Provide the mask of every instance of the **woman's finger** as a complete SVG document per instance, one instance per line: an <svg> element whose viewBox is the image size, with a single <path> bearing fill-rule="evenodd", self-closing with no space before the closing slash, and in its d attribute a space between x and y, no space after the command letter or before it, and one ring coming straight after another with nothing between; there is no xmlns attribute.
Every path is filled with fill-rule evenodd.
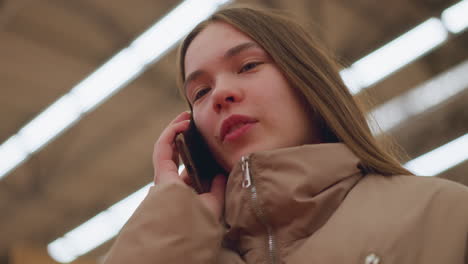
<svg viewBox="0 0 468 264"><path fill-rule="evenodd" d="M169 125L161 134L155 145L154 152L154 157L153 161L157 162L159 160L168 160L173 158L173 152L175 148L175 138L177 134L182 132L186 130L189 126L189 120L185 120L174 124Z"/></svg>
<svg viewBox="0 0 468 264"><path fill-rule="evenodd" d="M223 211L225 191L225 187L227 179L227 177L219 173L213 180L211 186L210 192L201 194L200 197L203 204L219 219L221 216Z"/></svg>
<svg viewBox="0 0 468 264"><path fill-rule="evenodd" d="M183 132L188 128L190 120L186 120L168 126L162 133L155 145L153 159L155 169L159 168L161 162L167 160L173 160L173 156L175 148L174 145L174 141L177 134Z"/></svg>
<svg viewBox="0 0 468 264"><path fill-rule="evenodd" d="M185 111L181 113L176 117L176 118L169 123L169 125L170 125L180 122L180 121L189 120L191 115L189 111Z"/></svg>
<svg viewBox="0 0 468 264"><path fill-rule="evenodd" d="M164 129L159 138L155 144L153 154L153 160L155 183L160 182L161 178L174 177L178 176L178 169L177 158L173 158L178 155L175 146L174 141L177 134L182 132L186 130L189 126L189 120L190 116L186 111L178 116Z"/></svg>
<svg viewBox="0 0 468 264"><path fill-rule="evenodd" d="M192 179L185 168L184 168L180 175L180 177L187 185L192 186Z"/></svg>

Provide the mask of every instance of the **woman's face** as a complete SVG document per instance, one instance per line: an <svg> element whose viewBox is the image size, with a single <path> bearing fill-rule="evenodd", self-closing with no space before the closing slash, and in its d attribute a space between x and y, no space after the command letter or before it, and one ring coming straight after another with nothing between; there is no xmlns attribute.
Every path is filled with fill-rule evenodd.
<svg viewBox="0 0 468 264"><path fill-rule="evenodd" d="M280 70L265 51L250 38L227 23L216 22L210 24L198 34L188 47L185 58L185 89L186 95L193 107L193 115L195 123L219 162L228 172L242 156L253 152L320 142L319 134L305 108Z"/></svg>

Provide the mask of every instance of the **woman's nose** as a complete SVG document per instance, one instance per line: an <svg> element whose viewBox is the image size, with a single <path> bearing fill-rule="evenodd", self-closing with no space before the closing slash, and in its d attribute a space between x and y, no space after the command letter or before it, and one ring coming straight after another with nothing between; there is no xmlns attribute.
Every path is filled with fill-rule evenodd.
<svg viewBox="0 0 468 264"><path fill-rule="evenodd" d="M215 112L219 112L224 109L228 108L233 104L235 104L241 102L243 98L243 95L242 90L231 85L224 85L218 87L214 89L212 96L213 100L213 108Z"/></svg>

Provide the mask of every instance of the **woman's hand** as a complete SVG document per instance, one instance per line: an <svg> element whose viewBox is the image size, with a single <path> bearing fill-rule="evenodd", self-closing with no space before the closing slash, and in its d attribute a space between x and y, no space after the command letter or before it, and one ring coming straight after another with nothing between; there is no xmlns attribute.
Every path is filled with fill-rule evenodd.
<svg viewBox="0 0 468 264"><path fill-rule="evenodd" d="M154 179L155 184L167 183L172 182L190 185L190 179L185 169L179 176L178 169L178 153L174 143L176 135L188 129L190 120L190 115L188 112L184 112L179 115L164 129L156 143L155 143L153 155ZM198 195L203 204L219 219L222 213L224 205L224 198L226 179L225 175L217 175L214 179L211 186L210 192Z"/></svg>

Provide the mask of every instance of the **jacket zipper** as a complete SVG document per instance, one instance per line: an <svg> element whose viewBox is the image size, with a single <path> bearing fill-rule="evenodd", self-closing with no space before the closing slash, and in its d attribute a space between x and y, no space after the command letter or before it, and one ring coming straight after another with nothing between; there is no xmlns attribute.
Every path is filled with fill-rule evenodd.
<svg viewBox="0 0 468 264"><path fill-rule="evenodd" d="M250 172L249 163L249 157L243 156L241 160L242 162L243 179L242 184L242 188L250 190L250 200L255 213L265 227L267 232L267 243L268 251L267 253L269 261L268 263L275 264L276 262L276 240L273 234L272 229L268 222L263 210L260 205L258 200L258 196L256 188L255 183L252 179L252 176Z"/></svg>

